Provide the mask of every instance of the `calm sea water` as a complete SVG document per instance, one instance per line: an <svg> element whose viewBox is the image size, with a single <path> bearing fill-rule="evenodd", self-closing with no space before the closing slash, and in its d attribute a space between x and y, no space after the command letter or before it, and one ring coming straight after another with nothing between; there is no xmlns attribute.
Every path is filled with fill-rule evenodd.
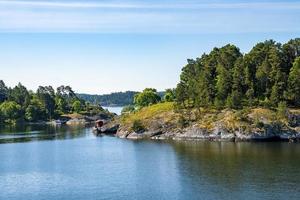
<svg viewBox="0 0 300 200"><path fill-rule="evenodd" d="M177 200L208 199L300 199L300 144L276 143L236 143L198 142L131 141L112 137L95 137L91 132L91 128L77 127L70 128L66 127L32 126L23 126L15 128L2 128L0 136L0 200L15 199L46 200L61 199L65 200L90 199L144 199L173 199Z"/></svg>

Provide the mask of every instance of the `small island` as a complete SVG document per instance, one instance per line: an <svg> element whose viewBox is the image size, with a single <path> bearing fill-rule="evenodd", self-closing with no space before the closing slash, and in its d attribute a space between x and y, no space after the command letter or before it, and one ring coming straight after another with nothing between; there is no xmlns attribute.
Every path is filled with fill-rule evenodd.
<svg viewBox="0 0 300 200"><path fill-rule="evenodd" d="M55 125L66 124L71 125L92 123L97 120L108 120L113 118L114 114L109 112L101 107L99 104L92 104L78 97L70 86L61 86L54 90L52 86L39 86L36 92L28 91L27 88L20 83L16 87L10 88L5 85L4 81L0 80L0 124L8 125L23 124L51 124Z"/></svg>
<svg viewBox="0 0 300 200"><path fill-rule="evenodd" d="M180 81L175 89L166 90L164 97L160 97L155 89L148 88L135 96L133 106L124 107L122 116L111 122L120 125L117 136L122 138L137 139L190 139L194 140L203 139L217 141L263 141L269 140L300 141L300 39L296 38L283 45L272 40L261 42L254 46L248 54L242 54L237 46L229 44L221 48L215 48L208 54L204 54L200 57L195 59L189 59L180 76Z"/></svg>

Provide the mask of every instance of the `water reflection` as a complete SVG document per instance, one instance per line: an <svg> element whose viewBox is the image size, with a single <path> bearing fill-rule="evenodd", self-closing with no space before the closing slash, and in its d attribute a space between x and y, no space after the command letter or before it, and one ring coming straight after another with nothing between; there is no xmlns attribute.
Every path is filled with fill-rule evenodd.
<svg viewBox="0 0 300 200"><path fill-rule="evenodd" d="M0 145L1 160L0 165L0 199L29 199L36 200L43 199L47 200L58 199L141 199L145 200L156 199L192 200L205 199L273 199L299 199L300 193L299 183L300 177L299 171L300 167L300 145L284 143L230 143L181 141L177 142L161 141L133 141L109 137L90 137L92 131L88 128L76 127L43 127L28 127L23 129L11 128L2 129L1 141L23 137L29 140L35 137L45 139L42 135L58 139L85 137L79 139L44 142L19 143L4 145Z"/></svg>
<svg viewBox="0 0 300 200"><path fill-rule="evenodd" d="M282 198L288 197L293 198L300 194L300 188L294 188L292 193L287 194L286 191L290 191L290 187L299 182L300 176L299 172L300 164L300 159L294 159L300 156L300 146L296 144L280 143L229 143L180 141L173 143L174 150L177 152L179 171L181 174L182 182L190 182L193 187L184 192L193 194L210 191L215 198L227 199L229 193L232 199L246 198L277 198L283 195Z"/></svg>
<svg viewBox="0 0 300 200"><path fill-rule="evenodd" d="M47 125L34 125L18 124L20 125L8 126L0 126L0 144L3 143L27 142L32 141L45 140L68 139L70 139L78 137L82 137L89 133L89 129L84 125L75 125L71 126L63 125L59 126Z"/></svg>

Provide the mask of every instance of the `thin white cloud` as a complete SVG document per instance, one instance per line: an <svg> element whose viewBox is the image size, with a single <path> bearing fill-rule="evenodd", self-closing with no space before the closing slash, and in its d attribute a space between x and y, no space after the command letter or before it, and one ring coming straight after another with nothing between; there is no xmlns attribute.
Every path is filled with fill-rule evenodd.
<svg viewBox="0 0 300 200"><path fill-rule="evenodd" d="M85 32L108 33L229 33L252 32L295 32L300 30L300 11L300 3L259 3L203 4L195 4L191 5L185 4L152 4L114 3L104 3L76 1L69 2L47 1L14 1L0 0L0 32ZM277 11L262 9L265 7L279 8ZM259 9L255 12L251 9ZM194 10L195 8L204 10ZM177 12L177 8L182 10Z"/></svg>
<svg viewBox="0 0 300 200"><path fill-rule="evenodd" d="M139 3L132 3L128 2L122 3L106 3L83 1L71 1L67 2L49 1L30 1L8 0L0 0L0 5L13 6L21 6L40 7L49 8L53 7L60 8L83 8L81 9L90 8L104 8L127 9L139 9L137 8L144 9L282 9L300 9L300 2L259 2L237 3L183 3L161 4Z"/></svg>
<svg viewBox="0 0 300 200"><path fill-rule="evenodd" d="M41 1L18 1L10 0L12 1L4 0L2 1L0 1L0 5L18 6L22 6L41 7L51 7L70 8L140 8L141 6L142 5L128 4L120 4L102 3L82 2L75 1L73 2L61 2Z"/></svg>

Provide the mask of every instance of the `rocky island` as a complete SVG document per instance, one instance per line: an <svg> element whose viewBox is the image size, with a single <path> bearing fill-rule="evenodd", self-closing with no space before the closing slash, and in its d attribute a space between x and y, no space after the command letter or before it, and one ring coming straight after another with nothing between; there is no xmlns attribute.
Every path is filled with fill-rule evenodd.
<svg viewBox="0 0 300 200"><path fill-rule="evenodd" d="M272 140L299 141L300 137L300 39L296 38L283 45L272 40L261 42L254 46L250 52L243 55L236 46L229 44L220 48L215 48L208 54L204 54L200 57L195 59L188 59L188 63L183 67L179 82L176 88L166 90L164 97L160 98L156 89L148 88L134 96L134 105L124 108L123 115L110 123L120 126L116 134L119 138L140 139L148 138L153 139L201 139L217 141L251 141Z"/></svg>
<svg viewBox="0 0 300 200"><path fill-rule="evenodd" d="M289 110L286 117L282 117L275 111L263 108L254 108L241 111L231 109L219 110L201 110L201 116L197 115L195 110L191 115L189 121L182 118L182 113L177 112L173 109L174 103L160 103L143 109L135 113L120 117L110 123L120 126L116 133L116 137L132 139L157 139L194 140L227 141L274 141L278 140L289 141L300 141L300 110Z"/></svg>

